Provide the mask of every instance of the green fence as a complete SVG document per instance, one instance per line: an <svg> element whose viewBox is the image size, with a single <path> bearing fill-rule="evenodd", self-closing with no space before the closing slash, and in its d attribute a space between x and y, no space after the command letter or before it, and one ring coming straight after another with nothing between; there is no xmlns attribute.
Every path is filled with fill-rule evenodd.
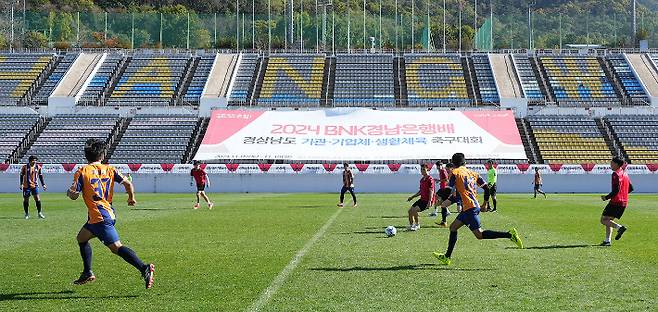
<svg viewBox="0 0 658 312"><path fill-rule="evenodd" d="M55 47L62 48L76 47L163 48L203 49L207 48L268 49L299 48L300 28L304 49L332 50L359 49L370 48L370 37L375 38L375 48L407 50L414 49L423 50L428 33L426 7L418 6L413 16L407 7L397 16L385 11L382 16L369 10L364 18L362 10L353 9L348 11L344 6L336 6L335 10L328 10L325 25L322 14L312 9L295 14L294 37L291 43L285 36L288 26L283 12L273 12L270 19L266 11L253 15L249 12L206 14L115 13L67 12L26 12L24 20L21 12L15 12L13 23L5 9L0 16L0 47L7 48L13 30L14 34L13 46L17 48ZM632 47L631 13L609 15L593 14L559 14L537 10L532 17L534 48L558 48L561 44L598 44L610 47ZM529 34L527 11L523 8L505 9L510 12L494 12L493 19L489 21L489 15L479 17L475 28L472 8L464 8L462 20L462 49L469 50L473 47L474 29L481 29L480 42L476 44L479 49L487 49L528 48ZM454 5L446 11L446 49L458 50L459 27L458 10ZM435 50L443 49L443 10L434 8L430 13L429 23ZM639 28L644 30L652 48L658 46L658 38L654 35L658 29L658 12L638 17ZM493 34L489 34L489 23L493 23Z"/></svg>

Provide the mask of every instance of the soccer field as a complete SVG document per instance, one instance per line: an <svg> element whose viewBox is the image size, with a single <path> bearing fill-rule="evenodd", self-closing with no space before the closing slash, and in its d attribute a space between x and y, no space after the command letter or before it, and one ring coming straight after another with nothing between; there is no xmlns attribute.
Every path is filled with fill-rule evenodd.
<svg viewBox="0 0 658 312"><path fill-rule="evenodd" d="M38 220L31 200L31 219L24 221L20 195L1 194L0 202L0 311L81 311L90 309L108 311L436 311L658 311L658 195L631 195L631 202L622 220L629 230L610 248L594 246L603 241L604 229L598 222L604 204L597 195L549 195L548 199L532 200L530 195L499 194L499 212L482 214L483 228L505 230L515 226L523 238L527 249L521 250L508 240L479 241L465 228L461 229L451 267L439 265L431 255L434 250L446 251L448 229L436 227L425 212L421 218L421 229L417 232L405 232L408 194L362 194L358 208L336 208L337 194L210 194L216 203L215 209L192 210L194 195L166 194L138 194L138 207L127 208L124 194L116 195L117 227L123 243L133 248L144 261L156 263L155 286L147 292L137 271L119 257L112 254L97 240L93 240L95 283L81 286L71 285L83 268L74 236L87 218L82 200L70 201L62 194L43 194L45 220ZM398 227L398 236L386 239L383 230L388 224Z"/></svg>

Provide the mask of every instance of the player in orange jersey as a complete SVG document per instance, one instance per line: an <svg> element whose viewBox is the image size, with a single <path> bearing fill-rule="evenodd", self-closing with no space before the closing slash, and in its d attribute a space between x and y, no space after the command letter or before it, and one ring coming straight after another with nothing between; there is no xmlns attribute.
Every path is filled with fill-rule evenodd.
<svg viewBox="0 0 658 312"><path fill-rule="evenodd" d="M133 185L118 171L113 167L101 163L105 152L105 143L97 139L88 139L84 148L85 157L89 163L85 166L78 169L74 176L73 183L67 191L67 195L71 200L76 200L81 192L88 211L88 221L80 230L77 236L81 256L83 260L84 270L74 284L80 285L94 281L96 277L92 271L92 250L89 241L95 237L99 238L113 253L118 255L138 270L141 274L147 289L152 288L154 275L154 264L144 264L133 250L121 244L119 237L114 225L116 217L112 202L114 183L119 183L124 187L128 195L127 204L133 207L136 203Z"/></svg>

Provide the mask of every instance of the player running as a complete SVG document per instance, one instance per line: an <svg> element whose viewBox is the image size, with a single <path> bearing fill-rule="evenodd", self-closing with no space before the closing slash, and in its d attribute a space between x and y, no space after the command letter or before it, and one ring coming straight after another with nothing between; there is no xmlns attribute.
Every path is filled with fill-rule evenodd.
<svg viewBox="0 0 658 312"><path fill-rule="evenodd" d="M546 199L547 197L547 196L545 192L541 190L541 188L543 180L540 173L539 168L535 168L534 180L533 185L534 183L534 197L536 200L537 196L537 193L543 194Z"/></svg>
<svg viewBox="0 0 658 312"><path fill-rule="evenodd" d="M37 177L44 190L47 190L47 186L44 181L41 165L36 163L38 159L36 156L29 156L28 163L21 168L20 177L20 188L23 194L24 219L29 219L29 200L30 196L33 196L36 206L39 218L44 219L45 217L42 212L42 207L39 192L39 186L37 181Z"/></svg>
<svg viewBox="0 0 658 312"><path fill-rule="evenodd" d="M621 219L622 216L628 204L628 194L633 192L633 187L626 171L622 168L624 164L624 160L617 156L612 159L610 166L613 171L612 176L612 191L607 195L602 195L601 198L604 201L609 201L602 214L600 222L605 226L606 234L604 241L599 246L611 246L612 228L618 229L614 240L619 240L627 229L625 226L615 222L614 219Z"/></svg>
<svg viewBox="0 0 658 312"><path fill-rule="evenodd" d="M448 177L448 173L445 166L441 161L437 161L435 164L438 172L439 178L438 180L435 180L435 182L439 182L439 190L436 192L438 196L439 192L447 187ZM433 212L428 216L433 217L434 217L438 215L438 202L437 200L434 205L434 209Z"/></svg>
<svg viewBox="0 0 658 312"><path fill-rule="evenodd" d="M196 202L193 208L197 210L200 206L200 197L202 197L205 201L207 203L208 209L212 209L214 205L209 199L205 192L206 184L210 187L210 180L204 169L200 168L200 162L195 160L193 163L193 168L190 173L192 181L190 183L191 186L194 186L194 182L196 182L197 191L196 194Z"/></svg>
<svg viewBox="0 0 658 312"><path fill-rule="evenodd" d="M415 194L409 197L406 201L411 201L420 195L420 199L415 202L408 210L409 225L408 230L413 231L420 229L419 218L419 213L428 209L433 205L435 184L433 179L428 172L428 164L421 164L421 172L422 176L420 182L419 191Z"/></svg>
<svg viewBox="0 0 658 312"><path fill-rule="evenodd" d="M453 190L452 196L441 204L442 207L447 207L459 199L461 199L464 208L450 226L450 234L447 251L444 255L437 251L432 254L445 265L450 265L452 253L457 241L457 237L458 231L463 225L467 225L477 239L494 239L507 238L514 242L519 248L523 248L523 244L517 231L514 227L508 232L504 232L488 230L482 230L479 217L480 207L477 198L477 185L481 185L484 188L488 187L478 174L470 170L465 167L465 156L461 153L457 153L452 156L452 162L455 167L449 181L449 185Z"/></svg>
<svg viewBox="0 0 658 312"><path fill-rule="evenodd" d="M343 166L344 168L342 176L343 184L340 195L340 201L337 207L344 207L344 197L345 193L349 191L352 197L353 203L353 207L357 207L357 200L354 191L354 178L348 164L344 162Z"/></svg>
<svg viewBox="0 0 658 312"><path fill-rule="evenodd" d="M488 168L487 175L487 185L488 187L484 189L484 198L486 210L488 210L491 212L497 212L497 200L496 196L497 190L497 171L494 165L494 160L487 160L486 167ZM491 198L493 203L493 209L490 208L489 198Z"/></svg>
<svg viewBox="0 0 658 312"><path fill-rule="evenodd" d="M96 278L92 270L92 248L88 241L95 237L99 238L113 253L118 255L140 272L147 289L152 288L154 276L154 267L152 263L146 264L142 262L135 252L120 242L118 233L115 228L115 211L111 204L112 200L114 183L122 184L128 195L128 207L136 204L133 185L119 172L114 168L108 165L100 164L104 157L105 145L103 141L96 139L90 139L86 141L84 149L85 157L90 163L79 169L74 175L73 183L67 191L67 196L75 201L81 193L88 210L88 221L80 230L77 236L84 269L79 278L72 283L78 285L93 282Z"/></svg>

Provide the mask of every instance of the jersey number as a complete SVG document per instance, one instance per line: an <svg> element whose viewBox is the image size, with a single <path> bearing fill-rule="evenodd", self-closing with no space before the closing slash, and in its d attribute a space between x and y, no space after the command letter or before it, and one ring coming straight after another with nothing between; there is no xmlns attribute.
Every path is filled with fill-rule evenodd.
<svg viewBox="0 0 658 312"><path fill-rule="evenodd" d="M110 178L105 178L99 179L95 178L90 180L90 182L95 188L95 192L98 197L103 200L107 200L109 192L110 186Z"/></svg>

